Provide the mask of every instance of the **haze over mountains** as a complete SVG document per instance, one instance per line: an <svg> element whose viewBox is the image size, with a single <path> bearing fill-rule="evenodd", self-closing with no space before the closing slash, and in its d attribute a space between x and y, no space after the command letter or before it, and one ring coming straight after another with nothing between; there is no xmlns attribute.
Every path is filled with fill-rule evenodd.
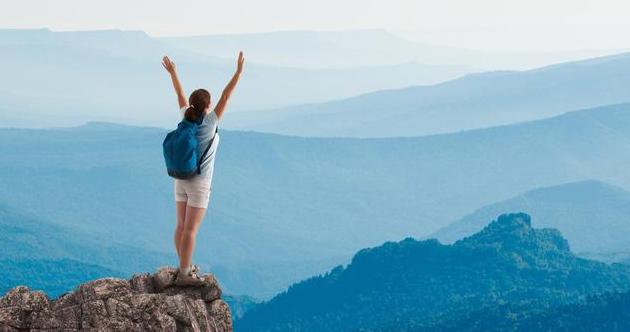
<svg viewBox="0 0 630 332"><path fill-rule="evenodd" d="M471 75L441 84L375 92L351 98L323 103L303 105L261 112L237 114L226 123L232 128L303 136L362 137L385 137L418 136L494 126L549 117L574 110L630 101L630 53L567 63L521 72L491 72Z"/></svg>
<svg viewBox="0 0 630 332"><path fill-rule="evenodd" d="M0 120L0 126L32 127L77 125L90 121L111 121L128 124L169 126L177 120L173 114L174 96L168 76L160 65L161 57L167 53L176 61L184 87L190 91L198 87L205 87L218 96L235 69L236 52L226 59L177 48L139 31L108 30L104 31L54 32L45 29L35 30L18 30L0 29L0 49L3 53L3 60L0 66L4 79L0 83L0 110L7 115ZM462 64L427 65L416 63L398 63L365 67L313 69L309 68L293 68L256 62L256 52L247 53L248 63L245 76L230 105L233 110L269 108L309 102L317 102L346 97L370 91L421 84L430 84L454 78L476 70ZM20 107L22 112L10 112L16 107ZM49 119L53 113L56 119Z"/></svg>
<svg viewBox="0 0 630 332"><path fill-rule="evenodd" d="M3 277L0 281L0 294L20 284L25 284L36 289L45 289L49 295L56 296L74 287L79 283L96 278L107 277L123 277L140 270L151 270L172 258L170 254L152 252L132 244L112 243L95 232L89 233L79 231L75 228L65 227L29 215L26 209L22 213L0 204L0 251L2 255L0 263L3 267ZM66 203L66 208L73 205Z"/></svg>
<svg viewBox="0 0 630 332"><path fill-rule="evenodd" d="M630 161L630 105L617 105L571 113L546 120L461 133L413 138L365 139L304 138L245 132L223 131L212 200L208 217L200 231L196 262L213 268L231 294L246 294L263 298L271 296L292 283L344 262L358 249L409 236L424 237L482 206L506 199L535 188L596 178L629 189L630 177L625 167ZM174 219L172 180L166 176L159 146L166 132L162 129L102 124L92 124L75 128L38 130L0 129L0 151L0 202L34 217L78 231L95 234L112 245L124 243L159 252L173 252L171 235Z"/></svg>
<svg viewBox="0 0 630 332"><path fill-rule="evenodd" d="M627 237L630 232L630 192L614 186L598 181L582 181L537 189L523 193L507 200L483 207L431 235L444 243L452 243L460 239L473 234L484 227L488 218L513 211L525 211L533 217L533 226L543 228L555 228L562 232L569 242L573 252L582 255L594 254L598 257L609 257L630 256L630 242Z"/></svg>
<svg viewBox="0 0 630 332"><path fill-rule="evenodd" d="M417 43L398 36L385 30L373 29L343 31L284 31L261 33L237 34L218 34L160 38L160 40L181 48L218 57L229 58L240 49L246 49L255 54L255 61L282 66L319 69L324 68L341 68L399 64L412 62L433 65L457 64L485 70L514 69L528 69L563 62L616 53L610 50L603 50L529 53L525 52L484 52L436 45Z"/></svg>
<svg viewBox="0 0 630 332"><path fill-rule="evenodd" d="M161 264L175 265L171 237L175 219L171 179L166 177L160 147L165 132L180 120L170 82L158 63L164 52L175 58L186 88L209 87L216 97L234 69L235 45L248 51L246 73L221 126L222 138L209 213L200 231L195 262L217 274L228 294L270 298L291 284L348 262L356 250L411 236L420 238L436 234L449 242L471 234L501 213L523 211L534 215L534 225L560 228L577 254L609 260L622 259L630 249L623 235L628 233L630 137L630 54L624 54L560 64L526 71L498 71L460 76L488 68L521 68L585 57L587 53L529 55L521 54L489 54L410 42L383 31L287 32L225 36L153 38L142 32L117 31L53 32L46 30L0 30L1 70L7 79L0 81L0 127L57 127L45 129L0 129L0 226L4 264L12 264L14 275L43 272L33 280L46 281L48 275L64 276L49 285L55 294L86 278L151 270ZM0 290L21 279L8 277ZM241 300L244 309L254 302L246 297ZM446 248L431 242L422 242L430 248Z"/></svg>
<svg viewBox="0 0 630 332"><path fill-rule="evenodd" d="M153 38L140 31L107 30L103 31L55 32L46 29L32 30L0 29L0 50L4 53L0 68L5 78L0 84L0 110L6 114L0 121L2 127L43 127L77 125L90 121L106 121L137 125L168 126L177 121L172 90L167 76L159 64L162 55L169 53L178 64L185 88L207 87L217 96L234 70L235 42L246 51L248 63L245 75L230 105L232 111L255 111L337 100L376 91L437 84L489 68L520 69L517 63L497 67L477 66L475 58L498 64L504 59L536 59L534 55L489 54L410 42L385 31L369 30L323 32L282 32L250 35L165 38ZM418 93L419 103L395 92L382 91L370 98L360 97L347 111L345 102L341 102L344 112L335 121L323 122L319 113L330 115L331 107L336 109L338 102L316 106L317 115L313 115L313 107L295 107L300 117L293 119L295 111L281 112L281 118L266 112L260 118L248 112L225 123L226 127L315 136L403 136L464 129L506 122L501 118L495 123L486 123L483 119L497 114L480 114L481 120L471 121L448 112L429 122L418 109L436 113L430 94ZM597 51L559 54L540 62L540 65L610 53ZM460 95L458 82L453 88L427 87L441 91L440 98L456 103L449 108L458 108L457 103L472 96ZM590 102L562 104L562 112L602 104ZM505 89L513 88L519 90L521 82L515 78L515 82L505 84ZM374 132L375 124L387 123L386 129ZM401 121L409 127L419 125L418 129L400 128ZM539 115L550 110L526 110ZM557 78L550 77L550 84L561 84ZM385 116L374 113L384 108L388 111ZM531 119L526 116L515 116L513 120ZM559 79L573 80L572 73ZM611 97L609 103L623 101ZM449 120L452 128L440 122ZM509 75L504 79L510 82L514 79ZM424 126L438 129L429 132ZM305 127L304 121L313 123Z"/></svg>

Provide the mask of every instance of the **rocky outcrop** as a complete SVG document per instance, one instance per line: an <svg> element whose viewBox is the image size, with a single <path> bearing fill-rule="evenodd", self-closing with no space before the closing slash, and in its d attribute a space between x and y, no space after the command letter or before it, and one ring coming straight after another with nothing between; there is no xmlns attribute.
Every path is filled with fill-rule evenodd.
<svg viewBox="0 0 630 332"><path fill-rule="evenodd" d="M232 321L229 307L221 298L221 291L216 279L210 274L204 275L208 285L195 287L179 287L174 285L176 269L165 267L152 274L135 275L129 280L113 278L103 278L79 285L73 292L67 293L54 300L49 299L46 294L40 291L33 291L23 286L15 287L0 299L0 331L195 331L206 331L217 332L232 331Z"/></svg>

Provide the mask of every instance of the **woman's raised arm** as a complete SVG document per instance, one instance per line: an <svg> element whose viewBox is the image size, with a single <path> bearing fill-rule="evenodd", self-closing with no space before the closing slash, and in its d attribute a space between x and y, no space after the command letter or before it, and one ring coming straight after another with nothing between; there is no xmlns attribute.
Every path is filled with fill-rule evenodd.
<svg viewBox="0 0 630 332"><path fill-rule="evenodd" d="M214 110L216 114L217 118L221 118L225 110L228 101L233 91L237 84L241 74L243 70L244 58L242 50L239 54L237 62L237 69L233 76L224 89L220 98Z"/></svg>
<svg viewBox="0 0 630 332"><path fill-rule="evenodd" d="M174 88L177 95L178 103L180 108L184 107L188 107L187 99L177 75L175 63L168 58L168 56L164 56L162 60L162 65L167 71L170 75L172 82Z"/></svg>

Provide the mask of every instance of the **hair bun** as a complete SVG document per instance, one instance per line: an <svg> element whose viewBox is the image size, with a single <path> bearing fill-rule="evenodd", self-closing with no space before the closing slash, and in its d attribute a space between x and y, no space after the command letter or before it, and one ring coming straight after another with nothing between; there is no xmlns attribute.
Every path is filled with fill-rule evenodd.
<svg viewBox="0 0 630 332"><path fill-rule="evenodd" d="M197 89L190 94L189 101L189 107L185 113L185 117L188 121L195 122L204 117L204 113L210 105L211 99L211 95L207 90L203 89Z"/></svg>

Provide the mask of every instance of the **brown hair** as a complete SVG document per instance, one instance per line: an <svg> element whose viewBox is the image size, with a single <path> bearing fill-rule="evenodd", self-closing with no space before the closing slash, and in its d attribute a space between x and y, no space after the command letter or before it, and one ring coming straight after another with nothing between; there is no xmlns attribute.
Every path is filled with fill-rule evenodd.
<svg viewBox="0 0 630 332"><path fill-rule="evenodd" d="M190 105L184 114L184 118L188 121L193 122L197 122L204 116L204 112L210 105L211 99L211 95L207 90L203 89L197 89L190 94L189 101L189 105Z"/></svg>

